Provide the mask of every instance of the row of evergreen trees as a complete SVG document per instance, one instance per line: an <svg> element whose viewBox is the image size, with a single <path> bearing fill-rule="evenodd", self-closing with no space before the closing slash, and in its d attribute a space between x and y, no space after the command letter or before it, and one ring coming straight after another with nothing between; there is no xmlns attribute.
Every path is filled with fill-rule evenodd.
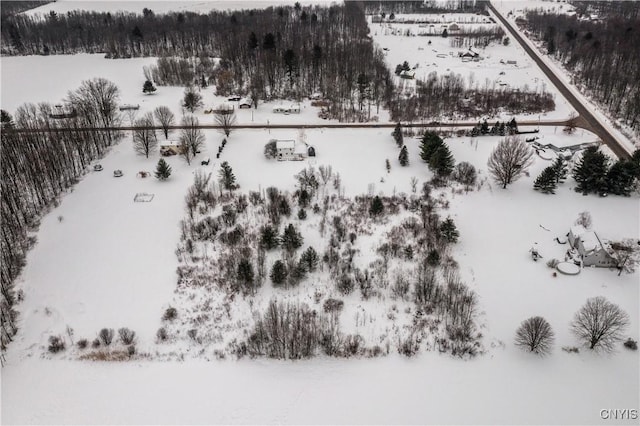
<svg viewBox="0 0 640 426"><path fill-rule="evenodd" d="M584 193L596 193L603 194L608 193L619 195L629 196L633 190L638 179L640 179L640 150L636 150L630 159L621 159L611 163L610 159L594 146L586 149L581 158L578 162L573 172L573 176L577 183L576 191Z"/></svg>
<svg viewBox="0 0 640 426"><path fill-rule="evenodd" d="M502 136L518 134L518 126L514 117L510 122L502 122L498 121L490 128L488 123L486 119L481 123L480 123L471 130L471 136L473 137L489 135L490 136L495 136L497 135Z"/></svg>
<svg viewBox="0 0 640 426"><path fill-rule="evenodd" d="M603 195L610 193L616 195L629 196L636 186L640 176L640 150L636 150L630 159L617 160L611 164L611 160L595 146L586 149L577 163L572 174L577 184L575 190L586 194L591 193L596 193ZM554 194L558 184L564 181L567 175L567 165L562 157L558 157L552 165L545 168L534 182L534 189L549 194Z"/></svg>

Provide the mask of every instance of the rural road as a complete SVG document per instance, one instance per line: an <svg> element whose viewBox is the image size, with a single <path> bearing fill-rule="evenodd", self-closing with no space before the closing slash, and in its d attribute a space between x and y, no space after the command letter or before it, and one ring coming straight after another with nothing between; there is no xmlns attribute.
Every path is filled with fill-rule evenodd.
<svg viewBox="0 0 640 426"><path fill-rule="evenodd" d="M507 29L555 86L579 114L578 122L583 121L587 124L580 126L592 131L621 159L630 157L630 154L624 146L607 130L587 107L574 95L568 87L546 64L541 58L540 53L530 47L519 33L513 27L497 10L490 1L488 5L490 9L503 25Z"/></svg>
<svg viewBox="0 0 640 426"><path fill-rule="evenodd" d="M228 126L232 129L311 129L319 128L326 129L336 128L339 129L352 128L356 129L367 128L394 128L396 123L370 123L333 123L297 124L244 124ZM140 130L144 128L149 128L157 130L163 130L161 126L138 127L136 126L114 126L112 127L93 127L71 128L60 127L56 128L39 128L15 129L16 132L25 133L50 132L85 131L102 131L106 130L119 131L125 131ZM466 122L441 122L437 124L431 123L402 123L403 127L416 128L446 128L473 127L477 125L479 121L468 121ZM565 126L568 120L534 120L532 121L519 121L517 126ZM200 124L194 127L201 129L222 129L223 127L219 125ZM171 130L179 130L192 126L173 125L167 127ZM579 122L576 127L581 127ZM495 122L491 121L490 126Z"/></svg>

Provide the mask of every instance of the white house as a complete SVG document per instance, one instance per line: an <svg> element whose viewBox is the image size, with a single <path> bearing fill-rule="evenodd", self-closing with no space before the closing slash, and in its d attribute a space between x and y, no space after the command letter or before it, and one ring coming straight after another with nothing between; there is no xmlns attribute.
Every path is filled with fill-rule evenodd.
<svg viewBox="0 0 640 426"><path fill-rule="evenodd" d="M276 150L277 154L276 157L278 161L299 161L303 160L307 157L308 153L306 144L302 143L297 143L293 140L276 140Z"/></svg>
<svg viewBox="0 0 640 426"><path fill-rule="evenodd" d="M610 252L608 245L601 240L595 231L588 231L582 225L577 225L572 227L567 235L569 244L577 251L582 261L583 266L610 267L615 267L617 262Z"/></svg>
<svg viewBox="0 0 640 426"><path fill-rule="evenodd" d="M292 104L288 106L281 105L273 107L273 113L280 113L287 114L296 113L300 113L300 105L298 104Z"/></svg>
<svg viewBox="0 0 640 426"><path fill-rule="evenodd" d="M252 106L252 99L247 97L245 98L244 98L239 101L239 106L237 106L241 109L250 109Z"/></svg>
<svg viewBox="0 0 640 426"><path fill-rule="evenodd" d="M182 154L185 148L179 141L173 141L169 140L160 144L160 154L163 156L167 156L178 155Z"/></svg>

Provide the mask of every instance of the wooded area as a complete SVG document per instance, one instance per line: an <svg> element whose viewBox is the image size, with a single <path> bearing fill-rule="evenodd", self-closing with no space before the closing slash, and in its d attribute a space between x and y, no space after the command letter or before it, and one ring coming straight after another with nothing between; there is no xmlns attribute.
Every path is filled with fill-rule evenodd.
<svg viewBox="0 0 640 426"><path fill-rule="evenodd" d="M575 75L579 84L584 85L588 91L604 108L610 117L624 122L638 134L640 130L640 20L639 14L640 6L634 2L603 2L609 5L589 2L589 4L578 4L584 11L599 12L599 19L580 19L576 16L548 14L532 11L527 14L526 28L536 37L545 41L547 53L562 61L565 67Z"/></svg>
<svg viewBox="0 0 640 426"><path fill-rule="evenodd" d="M68 97L75 107L74 117L59 119L50 118L54 110L51 104L26 104L18 108L14 121L4 110L2 115L1 152L0 164L2 237L0 241L1 264L0 271L0 314L3 322L0 331L0 346L3 351L17 330L16 315L13 307L19 297L13 290L14 281L24 267L26 254L36 241L32 232L37 229L41 216L57 203L58 195L75 184L80 176L85 173L90 162L103 156L108 148L122 136L114 131L82 131L88 127L106 127L116 124L118 93L117 87L105 79L95 79L83 82L80 88L69 93ZM43 130L38 132L15 132L15 128ZM56 130L63 127L75 130Z"/></svg>

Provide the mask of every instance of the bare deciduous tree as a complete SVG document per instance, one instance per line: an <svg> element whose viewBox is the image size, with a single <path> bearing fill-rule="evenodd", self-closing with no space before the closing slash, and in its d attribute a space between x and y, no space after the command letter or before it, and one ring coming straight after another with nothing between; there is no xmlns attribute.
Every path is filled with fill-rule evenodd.
<svg viewBox="0 0 640 426"><path fill-rule="evenodd" d="M548 354L551 350L554 342L555 335L549 323L543 318L539 316L535 316L523 321L516 332L515 343L518 346L540 355Z"/></svg>
<svg viewBox="0 0 640 426"><path fill-rule="evenodd" d="M141 155L145 155L147 159L152 151L157 147L157 138L155 129L153 129L154 123L152 114L149 112L140 119L135 121L135 128L133 132L133 142L134 150Z"/></svg>
<svg viewBox="0 0 640 426"><path fill-rule="evenodd" d="M327 184L331 179L333 173L332 170L332 166L330 165L323 165L319 166L319 171L321 179L324 185L326 186Z"/></svg>
<svg viewBox="0 0 640 426"><path fill-rule="evenodd" d="M181 154L190 166L191 159L199 152L205 141L205 138L202 130L197 127L199 123L197 118L193 116L184 116L181 123L183 127L180 137Z"/></svg>
<svg viewBox="0 0 640 426"><path fill-rule="evenodd" d="M506 136L492 152L488 161L488 167L493 178L505 188L520 177L528 168L533 162L533 152L526 143L516 136Z"/></svg>
<svg viewBox="0 0 640 426"><path fill-rule="evenodd" d="M227 138L231 134L232 129L236 122L236 116L234 110L220 110L215 113L215 120L218 126L222 127L220 130L224 133Z"/></svg>
<svg viewBox="0 0 640 426"><path fill-rule="evenodd" d="M622 340L624 331L629 324L629 315L618 306L610 302L602 296L588 299L584 306L576 313L571 324L571 328L574 334L591 349L601 349L605 351L612 351L616 343Z"/></svg>
<svg viewBox="0 0 640 426"><path fill-rule="evenodd" d="M154 114L156 118L159 122L163 130L166 139L168 139L169 127L175 125L175 117L172 111L166 106L159 106L154 110Z"/></svg>

